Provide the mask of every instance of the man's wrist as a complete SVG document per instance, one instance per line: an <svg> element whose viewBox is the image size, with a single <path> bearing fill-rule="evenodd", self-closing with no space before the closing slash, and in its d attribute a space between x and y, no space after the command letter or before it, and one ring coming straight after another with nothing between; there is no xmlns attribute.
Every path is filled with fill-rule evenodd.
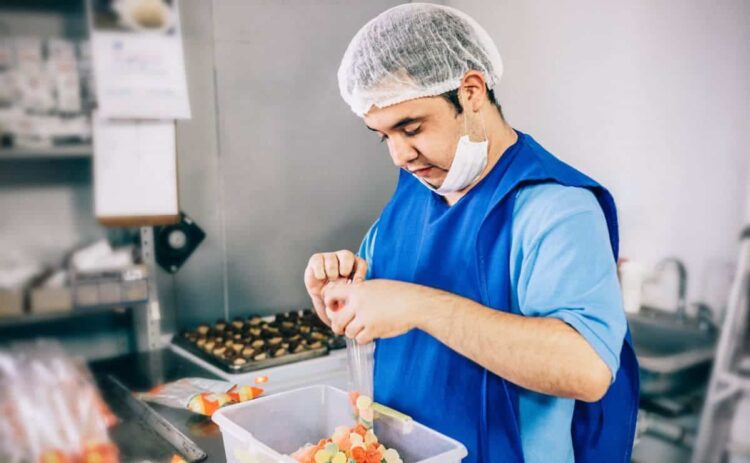
<svg viewBox="0 0 750 463"><path fill-rule="evenodd" d="M416 310L413 327L421 330L433 335L437 335L440 327L450 325L454 310L454 302L452 299L456 297L452 294L430 288L425 288L425 293L424 297L420 297Z"/></svg>

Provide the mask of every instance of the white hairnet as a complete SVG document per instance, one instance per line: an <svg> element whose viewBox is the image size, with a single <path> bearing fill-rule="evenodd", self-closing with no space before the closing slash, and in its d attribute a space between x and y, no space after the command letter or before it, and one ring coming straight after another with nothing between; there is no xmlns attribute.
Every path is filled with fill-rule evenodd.
<svg viewBox="0 0 750 463"><path fill-rule="evenodd" d="M361 117L374 105L381 108L415 98L439 95L459 87L462 78L469 69L483 72L488 88L492 89L499 83L503 69L501 57L497 48L485 30L469 16L453 8L428 3L410 3L394 7L382 13L363 26L354 37L347 48L338 71L339 90L343 98L355 113Z"/></svg>

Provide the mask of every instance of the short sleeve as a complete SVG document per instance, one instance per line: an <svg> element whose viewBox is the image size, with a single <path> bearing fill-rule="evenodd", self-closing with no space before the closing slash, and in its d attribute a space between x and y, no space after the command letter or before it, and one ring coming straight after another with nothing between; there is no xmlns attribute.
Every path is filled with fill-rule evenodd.
<svg viewBox="0 0 750 463"><path fill-rule="evenodd" d="M589 343L611 370L613 380L619 367L619 359L627 325L605 216L593 193L585 189L552 184L529 186L518 194L514 211L513 242L511 253L511 275L518 311L527 316L558 318L578 331Z"/></svg>

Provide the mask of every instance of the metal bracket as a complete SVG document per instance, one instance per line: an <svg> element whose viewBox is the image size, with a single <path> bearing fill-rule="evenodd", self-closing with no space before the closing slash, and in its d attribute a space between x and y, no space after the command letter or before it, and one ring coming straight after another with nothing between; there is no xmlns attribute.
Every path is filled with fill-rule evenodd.
<svg viewBox="0 0 750 463"><path fill-rule="evenodd" d="M134 313L136 332L137 346L139 351L155 350L161 347L161 308L159 303L158 292L156 282L156 274L157 270L156 266L154 250L154 236L152 227L140 227L141 254L144 265L148 267L148 301L137 308Z"/></svg>

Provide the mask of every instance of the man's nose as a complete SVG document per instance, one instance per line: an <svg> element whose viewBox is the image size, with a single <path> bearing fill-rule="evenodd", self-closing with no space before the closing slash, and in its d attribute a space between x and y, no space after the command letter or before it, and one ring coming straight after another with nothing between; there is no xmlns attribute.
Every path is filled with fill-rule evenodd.
<svg viewBox="0 0 750 463"><path fill-rule="evenodd" d="M398 139L397 137L394 137L389 140L389 149L392 160L395 165L400 168L405 168L408 163L414 160L418 157L418 153L410 144Z"/></svg>

